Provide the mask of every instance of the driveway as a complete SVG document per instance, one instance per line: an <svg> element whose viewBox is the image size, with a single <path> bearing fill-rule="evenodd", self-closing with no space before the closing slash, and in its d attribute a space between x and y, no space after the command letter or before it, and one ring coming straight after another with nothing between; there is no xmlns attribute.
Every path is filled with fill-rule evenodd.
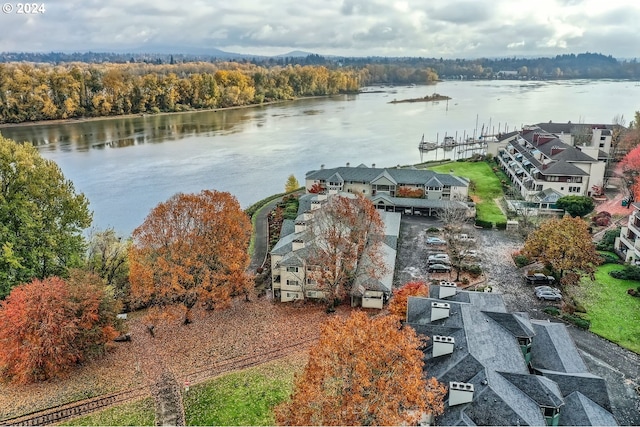
<svg viewBox="0 0 640 427"><path fill-rule="evenodd" d="M590 332L582 330L572 325L566 325L590 371L606 379L614 414L621 425L640 425L640 395L636 388L640 386L640 356L622 348ZM524 272L517 268L511 258L511 254L522 247L522 242L517 235L505 231L473 229L473 233L478 237L477 249L480 255L480 263L487 278L487 284L492 286L494 291L503 294L507 310L514 312L519 311L528 313L532 319L549 319L559 321L543 312L543 308L557 303L538 301L534 295L532 286L525 285L523 278ZM414 217L403 215L400 230L400 237L394 282L395 288L411 280L429 280L426 263L427 256L439 250L425 243L425 232L430 227L441 228L443 224L435 218Z"/></svg>

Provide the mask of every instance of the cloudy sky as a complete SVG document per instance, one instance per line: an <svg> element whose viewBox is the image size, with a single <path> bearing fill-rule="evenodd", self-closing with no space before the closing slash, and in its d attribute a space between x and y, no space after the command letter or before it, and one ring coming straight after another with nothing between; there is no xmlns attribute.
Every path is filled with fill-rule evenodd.
<svg viewBox="0 0 640 427"><path fill-rule="evenodd" d="M279 0L44 0L44 13L18 15L19 3L0 0L4 5L0 18L0 51L147 51L171 53L192 52L215 48L233 52L272 55L300 50L327 55L363 56L413 56L459 58L518 56L548 56L565 53L598 52L620 58L640 57L640 1L634 0Z"/></svg>

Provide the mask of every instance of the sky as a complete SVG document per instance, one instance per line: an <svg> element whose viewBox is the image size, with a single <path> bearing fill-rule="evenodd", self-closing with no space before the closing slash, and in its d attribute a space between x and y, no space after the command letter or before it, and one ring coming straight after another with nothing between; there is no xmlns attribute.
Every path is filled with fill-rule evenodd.
<svg viewBox="0 0 640 427"><path fill-rule="evenodd" d="M276 55L298 50L325 55L356 56L393 56L463 58L529 56L552 56L571 53L596 52L620 58L640 57L640 0L277 0L47 0L35 4L45 6L30 14L19 14L27 8L14 1L0 0L3 5L0 14L0 52L20 51L35 52L110 52L205 53L212 48L245 54Z"/></svg>

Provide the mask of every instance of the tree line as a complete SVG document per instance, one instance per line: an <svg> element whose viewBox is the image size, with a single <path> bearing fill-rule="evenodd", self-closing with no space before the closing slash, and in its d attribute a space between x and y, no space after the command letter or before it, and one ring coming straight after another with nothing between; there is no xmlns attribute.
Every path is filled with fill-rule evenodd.
<svg viewBox="0 0 640 427"><path fill-rule="evenodd" d="M240 106L307 96L331 95L358 91L362 83L363 73L348 68L332 70L322 66L296 66L267 68L248 64L226 63L192 63L168 65L138 64L93 64L73 63L61 65L11 63L0 65L0 123L17 123L30 121L180 111L196 109Z"/></svg>

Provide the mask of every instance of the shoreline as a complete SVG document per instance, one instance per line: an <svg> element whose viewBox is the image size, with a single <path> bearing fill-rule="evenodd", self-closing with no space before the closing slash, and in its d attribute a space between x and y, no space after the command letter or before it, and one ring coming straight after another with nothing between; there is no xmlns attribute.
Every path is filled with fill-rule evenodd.
<svg viewBox="0 0 640 427"><path fill-rule="evenodd" d="M265 102L258 104L250 104L238 106L200 109L196 109L184 111L149 113L135 113L119 115L90 117L81 117L65 119L57 119L33 121L17 123L4 123L0 124L0 131L5 128L11 128L31 126L58 125L81 123L113 119L122 119L159 116L173 114L179 114L205 112L214 112L257 107L268 106L288 102L292 102L300 100L328 97L335 95L321 95L319 96L313 96L296 98L288 100L281 100Z"/></svg>

